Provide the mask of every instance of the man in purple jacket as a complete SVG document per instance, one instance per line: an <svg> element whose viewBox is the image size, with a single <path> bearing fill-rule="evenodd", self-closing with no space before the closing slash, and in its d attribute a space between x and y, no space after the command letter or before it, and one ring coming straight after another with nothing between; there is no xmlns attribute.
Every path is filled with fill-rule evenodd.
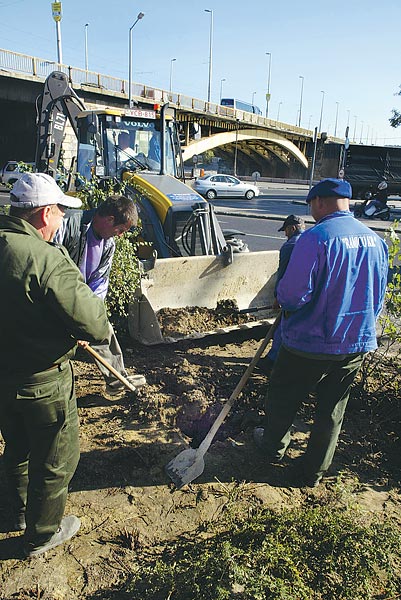
<svg viewBox="0 0 401 600"><path fill-rule="evenodd" d="M290 441L290 429L300 404L314 390L316 397L316 414L305 454L302 460L302 484L315 487L331 464L342 424L351 386L361 366L364 354L377 348L375 322L383 306L387 280L388 262L387 246L379 236L354 218L349 209L349 198L353 197L349 182L338 179L324 179L312 188L307 197L316 225L302 234L293 251L285 273L277 287L277 299L283 310L282 329L282 345L269 384L265 407L266 413L264 427L254 430L254 440L270 460L282 460Z"/></svg>

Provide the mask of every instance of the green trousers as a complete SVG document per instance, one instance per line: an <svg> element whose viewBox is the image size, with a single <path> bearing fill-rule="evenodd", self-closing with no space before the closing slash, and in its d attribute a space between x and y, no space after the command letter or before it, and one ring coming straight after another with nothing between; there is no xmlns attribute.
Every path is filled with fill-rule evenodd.
<svg viewBox="0 0 401 600"><path fill-rule="evenodd" d="M291 440L291 427L301 403L307 399L310 392L315 391L317 401L314 421L304 457L303 467L306 474L317 477L323 475L332 462L342 424L351 386L362 364L363 354L351 354L343 360L320 360L301 357L290 352L282 346L272 372L265 400L265 417L263 443L266 449L267 456L271 459L282 459Z"/></svg>
<svg viewBox="0 0 401 600"><path fill-rule="evenodd" d="M2 387L0 402L0 427L5 443L4 459L9 487L9 497L15 516L25 513L27 527L25 533L24 542L35 547L47 542L57 530L63 516L67 497L68 485L76 469L79 459L79 427L72 367L68 361L57 367L32 375L22 381L6 378Z"/></svg>

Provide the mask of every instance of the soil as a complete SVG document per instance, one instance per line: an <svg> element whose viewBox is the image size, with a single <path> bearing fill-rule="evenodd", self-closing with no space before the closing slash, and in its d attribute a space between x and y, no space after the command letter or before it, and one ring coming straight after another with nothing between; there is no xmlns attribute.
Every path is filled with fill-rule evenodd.
<svg viewBox="0 0 401 600"><path fill-rule="evenodd" d="M164 338L182 338L186 336L192 335L196 332L202 333L216 330L222 328L237 326L250 322L256 321L260 318L258 312L244 313L240 312L235 302L231 300L226 300L218 303L215 310L196 306L173 309L169 308L164 308L158 311L157 318ZM263 311L263 318L267 318L271 317L272 310L271 311Z"/></svg>
<svg viewBox="0 0 401 600"><path fill-rule="evenodd" d="M105 397L103 380L95 365L81 354L74 362L81 431L81 460L71 484L66 513L78 515L82 522L81 530L70 542L35 559L21 560L21 534L10 532L11 516L7 502L3 465L0 459L0 596L1 600L18 599L66 600L104 598L107 590L114 589L113 598L127 598L118 592L120 583L127 578L144 555L152 555L183 534L200 535L198 528L206 521L218 519L227 501L227 493L241 482L241 497L275 508L307 505L315 498L323 499L335 487L339 471L345 486L358 479L360 483L352 488L355 502L371 513L380 513L400 524L401 514L399 439L374 419L363 398L356 398L349 407L337 452L328 478L316 489L298 487L293 462L305 446L313 412L308 403L304 406L296 423L292 444L283 463L278 465L266 464L252 442L252 429L261 422L267 377L256 369L206 455L204 472L195 482L179 491L175 490L165 471L165 465L189 444L197 447L261 343L248 332L237 332L230 335L147 348L121 338L128 371L146 374L148 383L138 397L128 392L112 402Z"/></svg>

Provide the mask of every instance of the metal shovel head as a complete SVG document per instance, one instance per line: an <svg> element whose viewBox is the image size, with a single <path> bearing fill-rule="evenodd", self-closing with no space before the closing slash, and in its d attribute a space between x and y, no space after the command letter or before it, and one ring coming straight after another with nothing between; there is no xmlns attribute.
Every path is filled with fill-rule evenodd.
<svg viewBox="0 0 401 600"><path fill-rule="evenodd" d="M183 451L168 463L165 468L168 475L175 485L177 489L179 489L196 479L204 470L204 460L203 458L204 454L199 449L188 448Z"/></svg>

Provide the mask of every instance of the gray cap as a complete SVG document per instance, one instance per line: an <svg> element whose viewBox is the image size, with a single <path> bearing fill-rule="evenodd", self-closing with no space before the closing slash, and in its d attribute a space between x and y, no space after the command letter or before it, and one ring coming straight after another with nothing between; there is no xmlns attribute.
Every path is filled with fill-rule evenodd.
<svg viewBox="0 0 401 600"><path fill-rule="evenodd" d="M304 226L305 224L304 220L300 217L296 215L290 214L285 220L283 224L279 230L277 231L285 231L286 227L293 225L300 227Z"/></svg>
<svg viewBox="0 0 401 600"><path fill-rule="evenodd" d="M32 208L58 204L62 205L69 208L80 208L82 203L80 199L69 195L65 195L52 177L47 174L41 173L32 173L28 172L23 174L19 180L14 185L10 193L11 197L10 202L12 206L22 208Z"/></svg>

